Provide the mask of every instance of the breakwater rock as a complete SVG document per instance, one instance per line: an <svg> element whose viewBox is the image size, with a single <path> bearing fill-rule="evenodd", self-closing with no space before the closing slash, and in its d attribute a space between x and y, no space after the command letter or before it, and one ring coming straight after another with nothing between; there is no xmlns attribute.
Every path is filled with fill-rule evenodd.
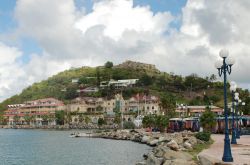
<svg viewBox="0 0 250 165"><path fill-rule="evenodd" d="M178 133L168 133L146 132L142 130L116 130L118 131L104 132L100 133L96 136L103 138L121 140L130 140L136 142L143 143L153 147L152 151L143 155L144 159L143 161L137 163L136 165L189 165L193 165L198 164L192 160L193 156L186 152L188 150L192 150L193 146L199 143L203 143L203 142L195 138L194 133L187 131L182 132Z"/></svg>

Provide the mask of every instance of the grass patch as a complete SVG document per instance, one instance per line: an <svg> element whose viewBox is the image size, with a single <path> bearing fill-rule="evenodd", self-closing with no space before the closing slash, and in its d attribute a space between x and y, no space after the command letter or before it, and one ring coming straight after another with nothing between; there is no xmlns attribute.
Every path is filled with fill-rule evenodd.
<svg viewBox="0 0 250 165"><path fill-rule="evenodd" d="M214 140L212 140L211 137L209 141L204 143L205 144L197 144L193 146L193 149L188 150L188 154L189 153L193 156L193 160L195 161L199 161L197 160L197 156L201 151L210 147L210 145L214 143Z"/></svg>

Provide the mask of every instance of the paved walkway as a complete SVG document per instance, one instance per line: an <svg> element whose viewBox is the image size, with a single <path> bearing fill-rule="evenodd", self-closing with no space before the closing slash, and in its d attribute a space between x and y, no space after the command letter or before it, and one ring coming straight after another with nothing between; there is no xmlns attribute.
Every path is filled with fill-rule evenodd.
<svg viewBox="0 0 250 165"><path fill-rule="evenodd" d="M234 161L233 163L225 163L225 164L244 165L250 165L250 135L244 135L239 138L241 139L237 139L237 143L239 144L232 145L231 144L232 154ZM199 154L204 154L214 159L216 159L220 161L222 160L224 145L224 135L221 135L216 134L212 135L212 138L215 142L211 145L209 149L204 150ZM231 140L231 136L230 134L230 138Z"/></svg>

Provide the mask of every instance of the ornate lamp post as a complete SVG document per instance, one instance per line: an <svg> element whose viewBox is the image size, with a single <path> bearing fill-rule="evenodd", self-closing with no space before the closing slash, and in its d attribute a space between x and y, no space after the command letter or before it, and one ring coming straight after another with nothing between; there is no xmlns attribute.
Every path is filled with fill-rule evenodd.
<svg viewBox="0 0 250 165"><path fill-rule="evenodd" d="M218 70L218 71L220 78L223 74L224 76L224 106L225 124L225 132L224 147L224 151L222 159L225 162L233 162L233 158L231 152L230 140L229 136L228 123L228 115L227 98L227 86L226 81L227 83L227 74L230 74L231 72L232 65L234 64L234 60L230 59L228 59L227 58L229 54L230 53L226 50L224 49L222 50L221 50L219 54L220 56L223 60L223 64L221 66L221 62L217 62L215 65ZM227 63L226 60L226 58L227 59Z"/></svg>
<svg viewBox="0 0 250 165"><path fill-rule="evenodd" d="M238 111L239 103L241 103L241 100L239 98L239 93L235 93L236 107L235 111L236 117L236 138L239 139L240 139L239 130L239 123L238 125L239 121L239 112Z"/></svg>
<svg viewBox="0 0 250 165"><path fill-rule="evenodd" d="M181 125L181 131L185 130L184 129L183 124L184 126L183 122L184 114L184 104L179 105L181 106L181 116L182 120Z"/></svg>
<svg viewBox="0 0 250 165"><path fill-rule="evenodd" d="M235 82L231 82L230 90L232 94L232 135L231 144L237 144L236 137L236 131L235 126L234 122L235 124L234 118L235 114L234 109L234 94L236 91L236 89L237 87Z"/></svg>
<svg viewBox="0 0 250 165"><path fill-rule="evenodd" d="M237 132L239 139L241 135L241 124L238 125L239 129L238 127L238 134ZM242 120L243 112L240 113L238 110L238 117L240 114L240 121ZM241 105L244 106L245 104L245 102L241 102ZM240 123L241 123L242 122L240 122Z"/></svg>

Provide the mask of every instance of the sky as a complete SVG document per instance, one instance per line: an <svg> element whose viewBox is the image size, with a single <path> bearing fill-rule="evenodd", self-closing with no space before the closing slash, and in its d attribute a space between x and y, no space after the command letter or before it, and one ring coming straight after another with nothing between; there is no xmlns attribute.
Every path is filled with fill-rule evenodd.
<svg viewBox="0 0 250 165"><path fill-rule="evenodd" d="M203 77L218 73L213 64L220 59L219 54L220 49L228 49L230 58L237 60L228 80L237 82L240 87L250 89L250 77L248 72L250 68L250 29L250 10L250 0L244 0L239 1L231 0L127 0L0 0L0 101L19 93L25 88L34 83L45 79L57 73L73 67L102 65L107 61L111 61L115 64L130 60L154 64L162 71L169 72L184 76L195 73Z"/></svg>

